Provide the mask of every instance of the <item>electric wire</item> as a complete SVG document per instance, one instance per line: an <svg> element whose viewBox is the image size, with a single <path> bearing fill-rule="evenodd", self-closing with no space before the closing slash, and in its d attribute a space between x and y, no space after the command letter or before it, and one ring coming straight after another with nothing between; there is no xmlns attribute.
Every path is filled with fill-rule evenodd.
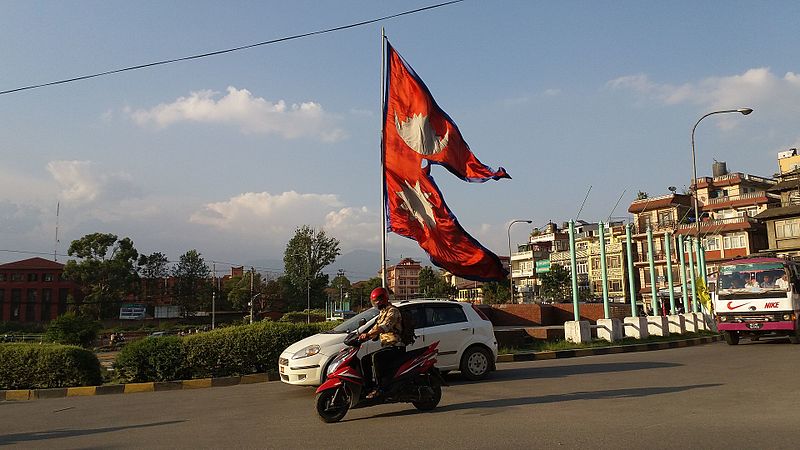
<svg viewBox="0 0 800 450"><path fill-rule="evenodd" d="M74 82L130 71L174 63L220 55L272 44L354 28L407 15L413 14L459 3L466 0L454 0L418 8L377 18L367 20L320 30L298 34L231 48L182 57L147 63L81 76L0 91L0 95Z"/></svg>

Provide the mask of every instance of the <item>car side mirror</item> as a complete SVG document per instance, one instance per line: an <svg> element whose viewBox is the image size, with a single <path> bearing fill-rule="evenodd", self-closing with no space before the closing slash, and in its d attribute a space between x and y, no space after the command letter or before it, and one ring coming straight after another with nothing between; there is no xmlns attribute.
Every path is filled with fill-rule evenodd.
<svg viewBox="0 0 800 450"><path fill-rule="evenodd" d="M361 318L358 323L358 326L359 328L365 325L367 322L365 318Z"/></svg>

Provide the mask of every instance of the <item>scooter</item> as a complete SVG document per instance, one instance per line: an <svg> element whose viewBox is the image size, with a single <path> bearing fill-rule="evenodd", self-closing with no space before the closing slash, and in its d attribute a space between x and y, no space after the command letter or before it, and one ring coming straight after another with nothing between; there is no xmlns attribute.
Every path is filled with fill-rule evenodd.
<svg viewBox="0 0 800 450"><path fill-rule="evenodd" d="M327 379L316 391L316 409L320 419L328 424L340 421L351 408L360 408L389 403L410 402L419 410L426 411L434 409L441 399L441 386L446 384L438 369L434 366L438 352L438 341L424 348L406 352L390 383L385 388L383 394L372 398L366 398L373 384L370 378L364 376L365 366L357 355L362 343L358 338L358 334L354 332L348 335L344 342L348 347L342 349L329 365Z"/></svg>

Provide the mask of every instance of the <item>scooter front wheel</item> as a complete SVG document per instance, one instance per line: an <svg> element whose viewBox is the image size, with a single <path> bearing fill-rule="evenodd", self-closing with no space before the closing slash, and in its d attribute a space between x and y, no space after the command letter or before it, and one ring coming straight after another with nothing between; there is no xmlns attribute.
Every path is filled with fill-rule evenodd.
<svg viewBox="0 0 800 450"><path fill-rule="evenodd" d="M326 390L316 395L316 409L319 417L323 422L330 423L338 422L345 416L349 409L349 399L344 389L340 388Z"/></svg>
<svg viewBox="0 0 800 450"><path fill-rule="evenodd" d="M434 385L429 387L432 391L432 395L431 395L423 400L416 401L412 401L412 403L418 410L423 411L428 411L434 409L438 404L440 402L442 393L441 386L437 385Z"/></svg>

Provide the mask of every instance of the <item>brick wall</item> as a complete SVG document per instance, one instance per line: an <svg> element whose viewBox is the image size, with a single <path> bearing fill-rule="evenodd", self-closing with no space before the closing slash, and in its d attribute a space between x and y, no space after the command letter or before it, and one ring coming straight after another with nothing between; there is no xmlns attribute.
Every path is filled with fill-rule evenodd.
<svg viewBox="0 0 800 450"><path fill-rule="evenodd" d="M574 320L573 303L558 303L545 305L535 304L518 304L480 305L481 309L489 318L495 326L534 326L561 325L565 322ZM580 303L580 318L594 323L599 319L604 317L604 308L602 303ZM623 304L609 304L611 318L617 318L622 319L630 314L630 306Z"/></svg>

